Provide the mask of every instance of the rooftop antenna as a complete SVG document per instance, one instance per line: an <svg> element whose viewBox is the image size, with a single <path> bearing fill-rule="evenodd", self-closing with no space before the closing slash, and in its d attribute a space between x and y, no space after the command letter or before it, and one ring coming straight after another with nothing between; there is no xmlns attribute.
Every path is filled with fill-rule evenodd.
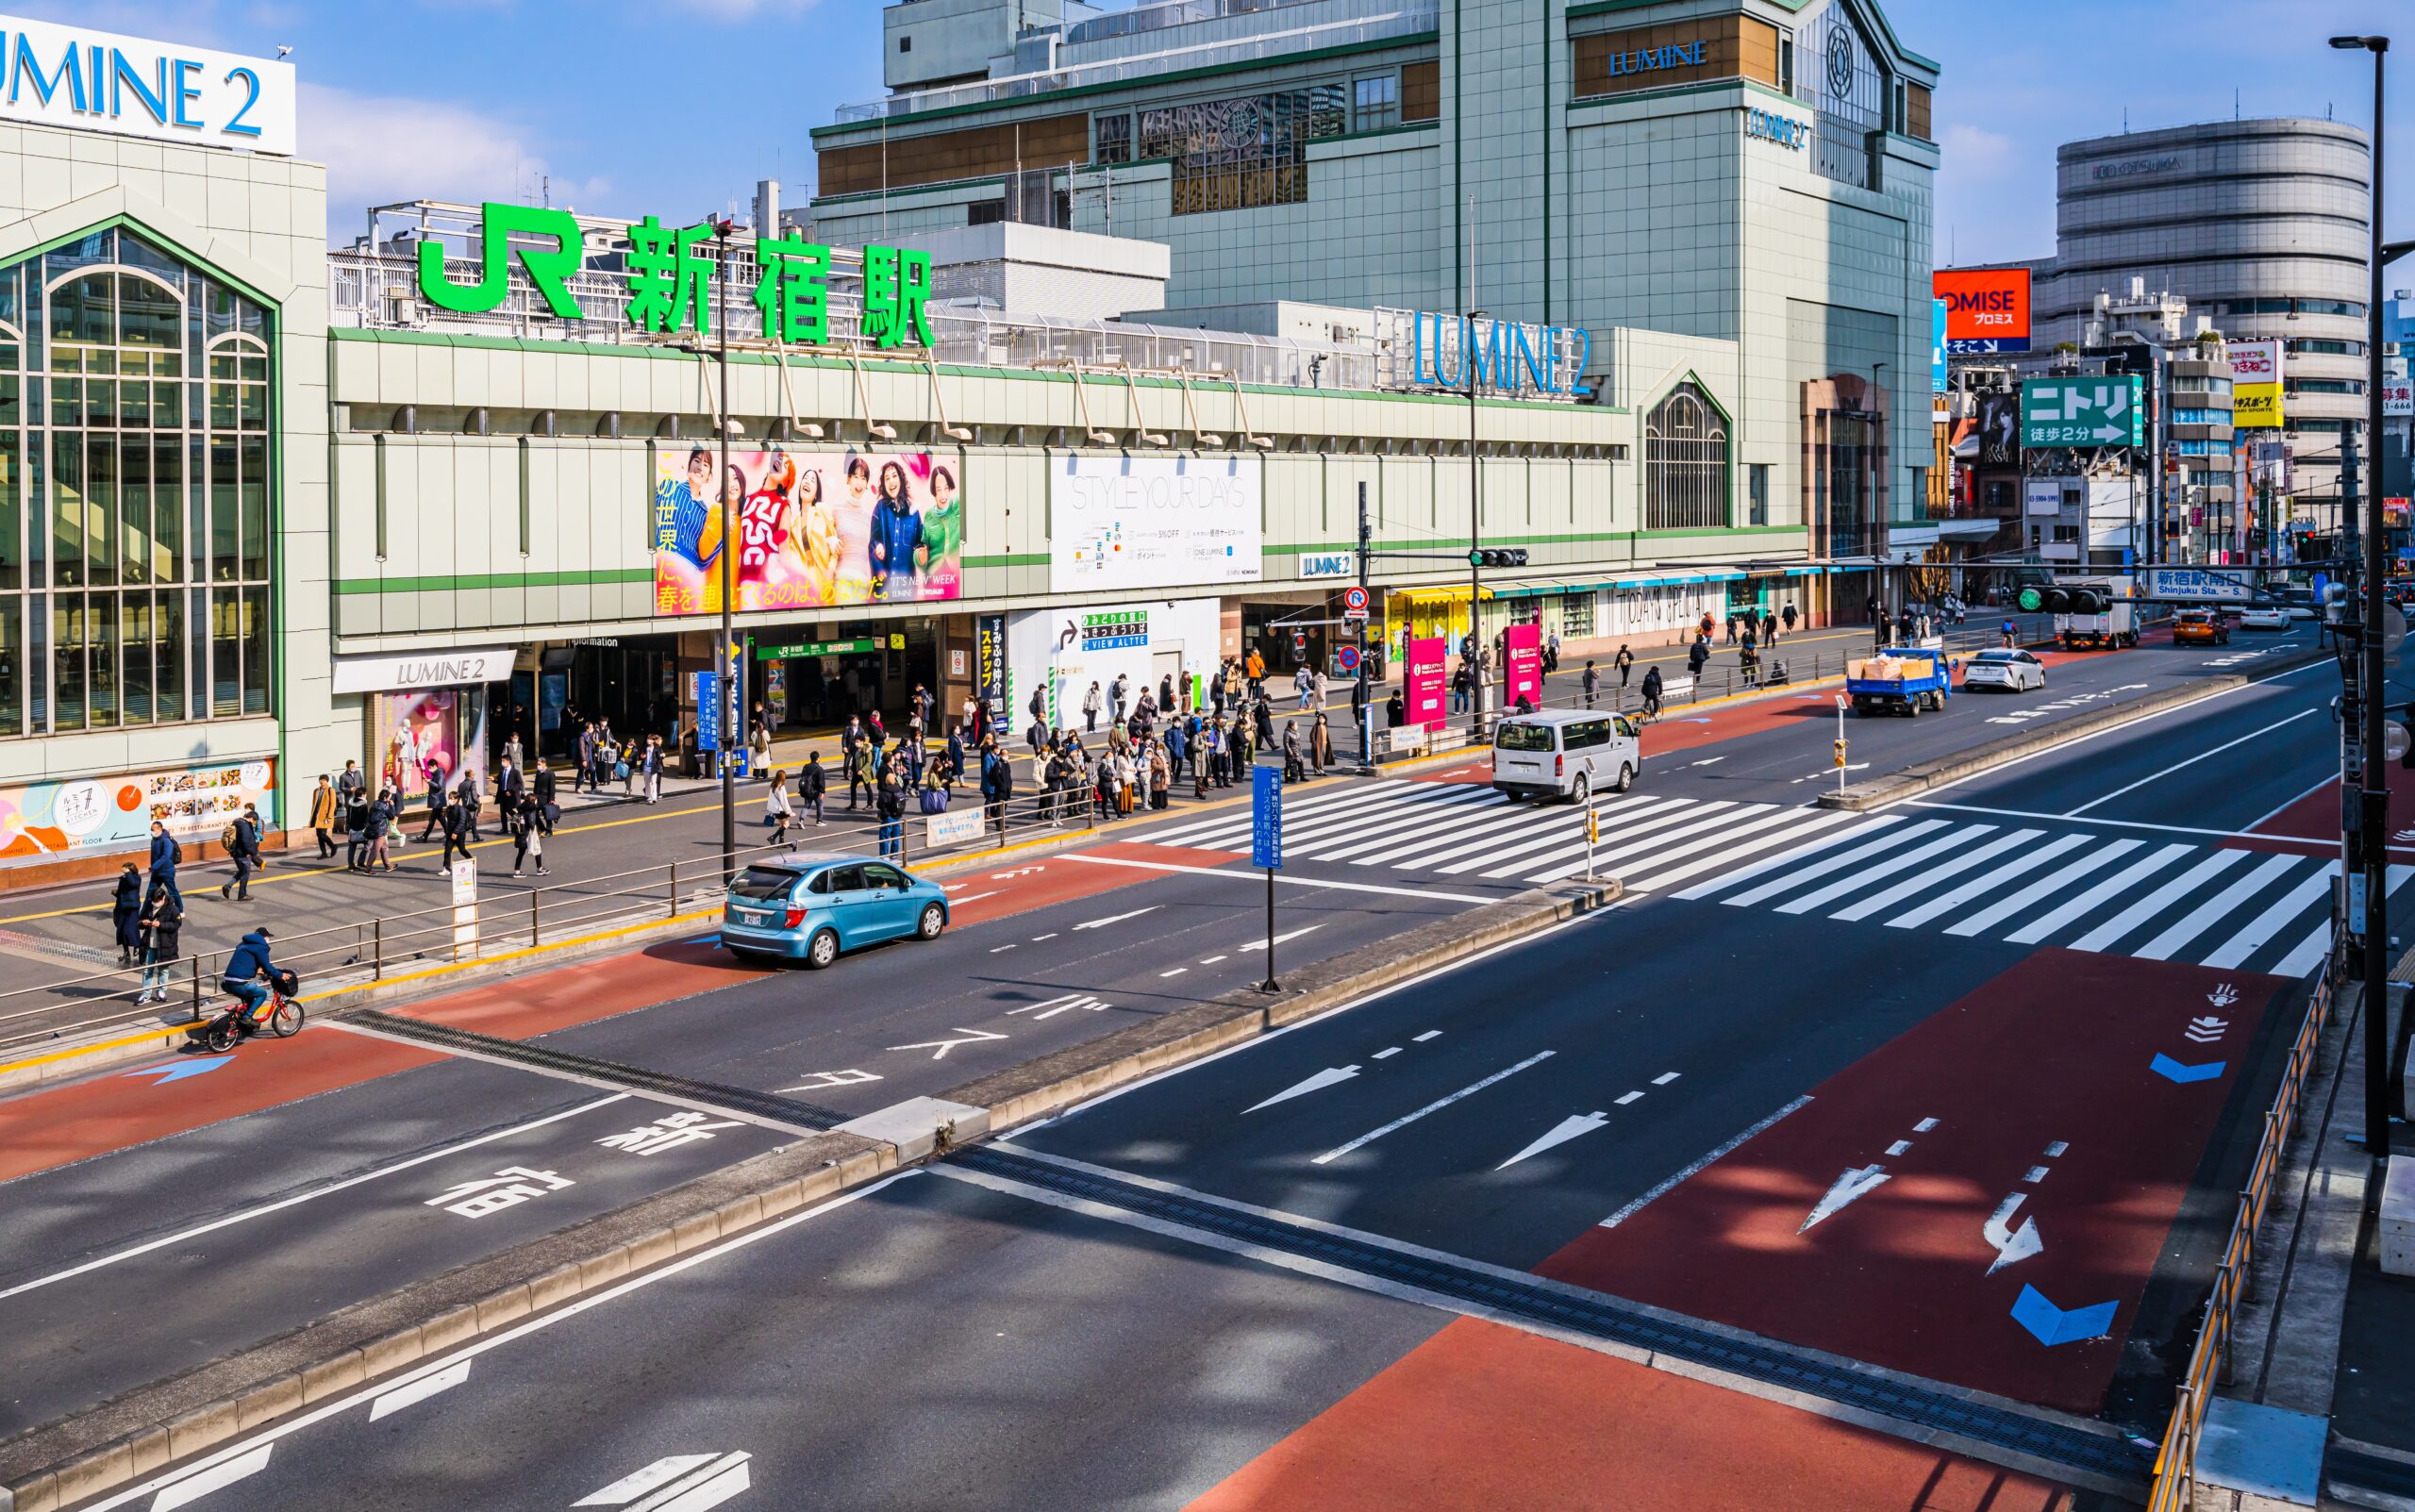
<svg viewBox="0 0 2415 1512"><path fill-rule="evenodd" d="M550 175L549 172L541 176L543 208L550 209Z"/></svg>

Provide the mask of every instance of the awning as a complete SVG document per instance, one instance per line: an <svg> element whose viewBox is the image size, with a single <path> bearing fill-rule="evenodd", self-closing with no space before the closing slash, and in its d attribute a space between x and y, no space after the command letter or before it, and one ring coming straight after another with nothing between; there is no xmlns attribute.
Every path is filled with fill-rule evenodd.
<svg viewBox="0 0 2415 1512"><path fill-rule="evenodd" d="M1406 600L1413 604L1465 603L1469 597L1470 590L1465 584L1447 587L1395 588L1388 590L1390 598ZM1490 599L1500 595L1497 590L1487 588L1482 590L1485 598Z"/></svg>

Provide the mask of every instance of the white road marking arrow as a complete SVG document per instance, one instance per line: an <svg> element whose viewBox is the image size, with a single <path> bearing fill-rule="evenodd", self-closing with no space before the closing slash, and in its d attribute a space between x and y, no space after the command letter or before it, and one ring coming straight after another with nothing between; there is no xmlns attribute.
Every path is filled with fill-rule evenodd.
<svg viewBox="0 0 2415 1512"><path fill-rule="evenodd" d="M1293 939L1323 927L1323 924L1313 924L1292 931L1275 936L1273 942L1278 944ZM1264 939L1239 946L1239 953L1245 953L1266 950L1268 943Z"/></svg>
<svg viewBox="0 0 2415 1512"><path fill-rule="evenodd" d="M1983 1236L1998 1254L1987 1272L1990 1276L2005 1267L2041 1253L2043 1246L2034 1219L2024 1220L2018 1231L2009 1228L2010 1219L2025 1200L2027 1193L2016 1193L2007 1197L1983 1226Z"/></svg>
<svg viewBox="0 0 2415 1512"><path fill-rule="evenodd" d="M1890 1177L1881 1165L1873 1165L1849 1169L1841 1174L1814 1207L1798 1229L1799 1234L1841 1210L1858 1198L1887 1182Z"/></svg>
<svg viewBox="0 0 2415 1512"><path fill-rule="evenodd" d="M1496 1167L1496 1171L1506 1169L1533 1155L1604 1126L1607 1121L1606 1111L1597 1111L1589 1115L1574 1115L1564 1119L1556 1126Z"/></svg>
<svg viewBox="0 0 2415 1512"><path fill-rule="evenodd" d="M1150 906L1121 914L1079 923L1073 926L1076 930L1087 930L1101 927L1142 915L1155 910L1158 906Z"/></svg>
<svg viewBox="0 0 2415 1512"><path fill-rule="evenodd" d="M1343 1067L1324 1069L1242 1111L1246 1114L1354 1078L1361 1069L1357 1063Z"/></svg>
<svg viewBox="0 0 2415 1512"><path fill-rule="evenodd" d="M959 1045L1006 1038L1004 1034L967 1029L958 1026L957 1033L967 1036L964 1039L945 1039L887 1048L898 1051L929 1048L936 1050L932 1059L943 1059L948 1051Z"/></svg>
<svg viewBox="0 0 2415 1512"><path fill-rule="evenodd" d="M2227 1021L2209 1015L2192 1018L2184 1037L2197 1043L2211 1043L2221 1038L2227 1026Z"/></svg>
<svg viewBox="0 0 2415 1512"><path fill-rule="evenodd" d="M709 1454L667 1456L571 1504L575 1506L623 1506L648 1497L635 1512L703 1512L750 1488L749 1454L741 1451L716 1456Z"/></svg>

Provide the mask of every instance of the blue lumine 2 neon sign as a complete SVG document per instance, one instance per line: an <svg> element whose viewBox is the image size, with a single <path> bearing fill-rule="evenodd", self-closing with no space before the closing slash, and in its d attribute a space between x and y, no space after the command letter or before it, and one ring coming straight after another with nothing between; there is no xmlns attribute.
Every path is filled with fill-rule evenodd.
<svg viewBox="0 0 2415 1512"><path fill-rule="evenodd" d="M1510 392L1566 393L1582 397L1593 392L1581 382L1590 365L1591 340L1586 328L1546 325L1412 311L1412 383L1418 386L1464 389L1472 385Z"/></svg>

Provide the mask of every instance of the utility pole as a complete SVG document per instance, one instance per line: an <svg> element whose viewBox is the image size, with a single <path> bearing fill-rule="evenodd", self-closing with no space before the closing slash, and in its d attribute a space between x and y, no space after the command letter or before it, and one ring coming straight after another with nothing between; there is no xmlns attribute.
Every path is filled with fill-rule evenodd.
<svg viewBox="0 0 2415 1512"><path fill-rule="evenodd" d="M1358 659L1353 698L1359 729L1359 759L1362 770L1372 769L1372 697L1368 661L1370 621L1372 617L1372 596L1370 589L1372 537L1365 481L1359 482L1357 491L1357 581L1362 592L1367 594L1367 616L1358 622L1357 634Z"/></svg>
<svg viewBox="0 0 2415 1512"><path fill-rule="evenodd" d="M729 484L729 435L732 410L728 375L729 270L734 222L726 216L714 218L713 229L719 254L716 277L719 307L716 323L719 391L719 491L721 524L719 561L721 606L719 639L714 652L716 695L720 707L716 762L720 779L723 868L725 882L734 865L736 842L734 768L731 758L733 742L739 739L736 727L737 698L731 648L734 638L732 564L736 540L735 501Z"/></svg>
<svg viewBox="0 0 2415 1512"><path fill-rule="evenodd" d="M2385 773L2385 519L2380 471L2383 425L2382 362L2384 270L2384 83L2389 37L2364 36L2329 38L2334 49L2369 51L2373 62L2373 97L2371 137L2369 318L2366 449L2371 452L2372 477L2359 478L2354 434L2342 436L2342 517L2364 485L2360 706L2343 690L2341 708L2343 752L2360 742L2350 710L2361 715L2360 779L2348 839L2362 856L2343 858L2343 873L2350 881L2352 905L2361 904L2361 919L2350 921L2350 934L2361 934L2366 1068L2365 1141L2369 1155L2387 1160L2390 1148L2389 937L2387 901L2387 780ZM2343 794L2351 789L2343 770Z"/></svg>

